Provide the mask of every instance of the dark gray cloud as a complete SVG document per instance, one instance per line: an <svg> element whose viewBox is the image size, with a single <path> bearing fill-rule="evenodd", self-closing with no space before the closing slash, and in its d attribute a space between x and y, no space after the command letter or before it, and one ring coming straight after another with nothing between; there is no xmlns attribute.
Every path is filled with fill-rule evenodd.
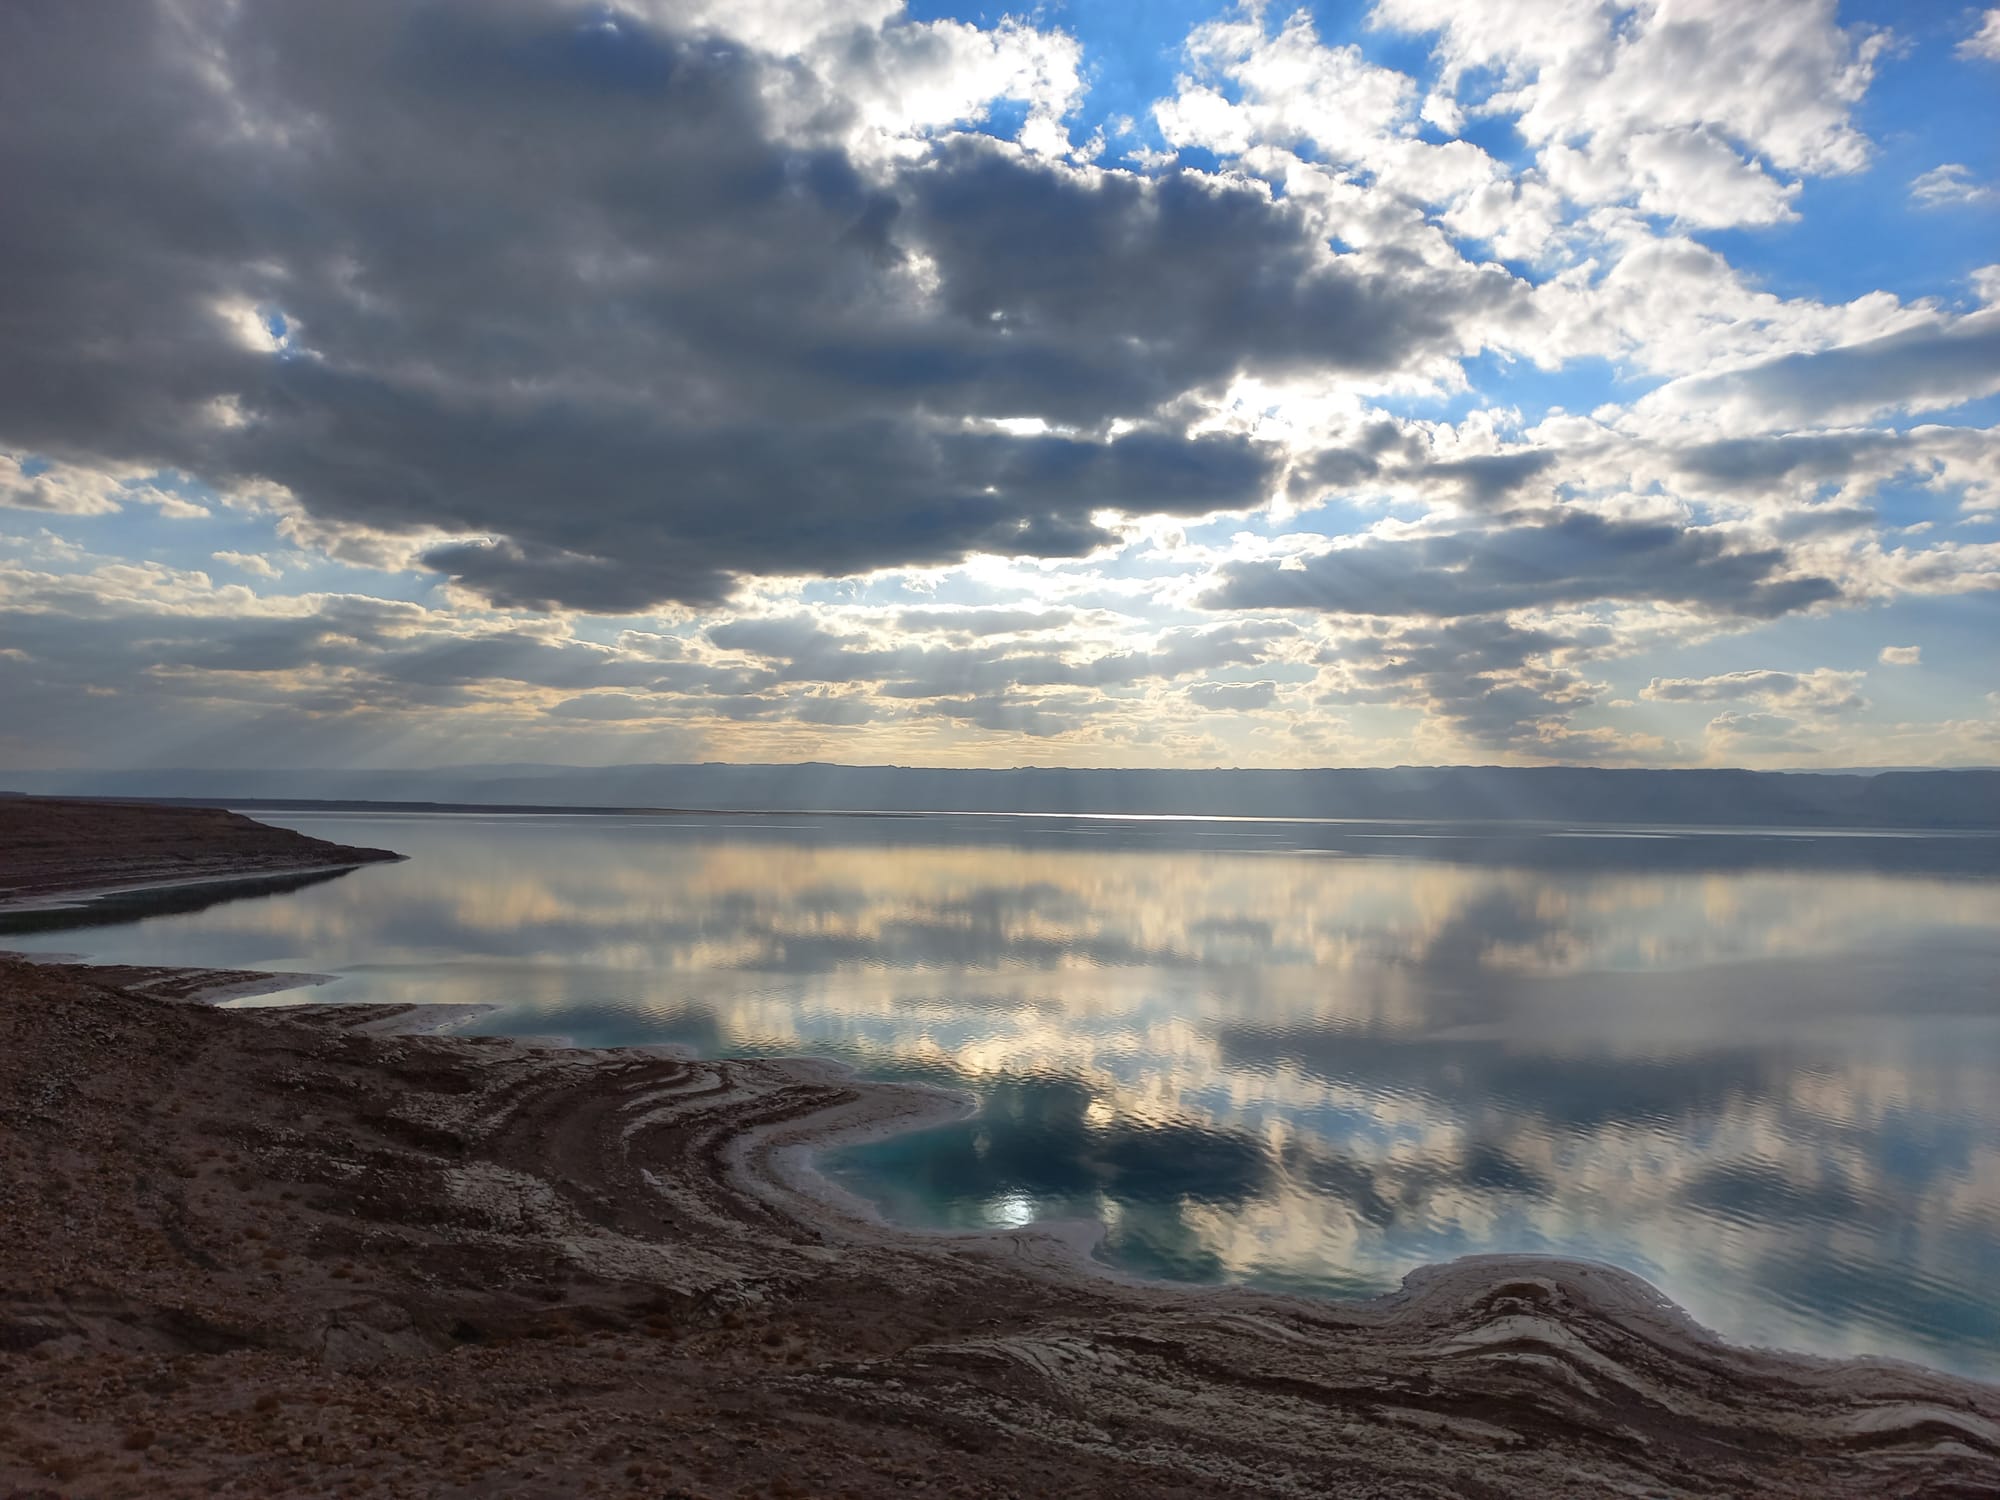
<svg viewBox="0 0 2000 1500"><path fill-rule="evenodd" d="M1484 455L1431 464L1420 470L1415 477L1432 484L1441 484L1455 491L1463 504L1476 509L1488 509L1507 501L1556 464L1556 452L1543 449Z"/></svg>
<svg viewBox="0 0 2000 1500"><path fill-rule="evenodd" d="M1972 510L1992 503L1997 432L1972 426L1925 424L1902 430L1882 428L1774 433L1666 448L1663 457L1677 487L1733 501L1749 496L1780 496L1789 503L1773 524L1779 535L1821 534L1868 520L1859 504L1881 485L1900 478L1937 491L1961 490L1961 503Z"/></svg>
<svg viewBox="0 0 2000 1500"><path fill-rule="evenodd" d="M1950 324L1909 329L1836 348L1787 355L1725 374L1678 381L1648 400L1698 409L1739 405L1770 425L1823 424L1865 419L1887 411L1945 409L2000 390L2000 312L1989 309Z"/></svg>
<svg viewBox="0 0 2000 1500"><path fill-rule="evenodd" d="M1525 489L1557 466L1559 455L1552 449L1527 449L1431 462L1423 438L1390 422L1378 422L1365 429L1352 445L1322 450L1292 472L1288 487L1294 499L1308 501L1375 483L1410 486L1450 498L1468 510L1491 511L1517 500Z"/></svg>
<svg viewBox="0 0 2000 1500"><path fill-rule="evenodd" d="M1445 269L1330 255L1304 210L1244 183L1177 174L1151 180L1071 169L978 137L951 138L900 166L864 170L839 144L849 111L798 65L565 0L216 7L27 0L0 10L0 85L13 126L0 134L0 176L17 206L0 241L0 283L12 287L0 373L0 443L67 461L172 466L217 484L279 483L321 524L475 538L432 549L426 563L506 606L628 612L662 600L714 602L742 575L831 574L955 560L973 551L1075 557L1111 540L1090 518L1099 508L1190 515L1257 504L1273 482L1275 454L1239 436L1186 436L1153 420L1164 403L1242 372L1383 371L1467 347L1466 320L1513 306L1522 288L1497 267ZM968 419L1042 417L1063 430L1028 436ZM243 333L252 309L284 332L276 352Z"/></svg>
<svg viewBox="0 0 2000 1500"><path fill-rule="evenodd" d="M1312 369L1381 372L1428 353L1462 348L1461 321L1472 312L1496 312L1515 303L1520 289L1510 278L1489 271L1439 272L1399 261L1392 274L1329 257L1304 211L1243 185L1183 173L1150 179L1023 168L1019 157L961 136L913 175L914 231L946 270L942 296L965 321L1097 344L1139 337L1146 354L1123 379L1149 371L1156 400L1226 377L1246 364L1275 373Z"/></svg>
<svg viewBox="0 0 2000 1500"><path fill-rule="evenodd" d="M1449 725L1470 743L1504 750L1553 755L1603 753L1615 747L1615 739L1572 728L1571 714L1595 700L1591 685L1573 667L1558 664L1559 655L1590 643L1571 636L1517 626L1501 618L1474 618L1411 626L1349 642L1324 654L1333 684L1321 695L1323 703L1374 702L1417 708Z"/></svg>
<svg viewBox="0 0 2000 1500"><path fill-rule="evenodd" d="M1573 758L1622 754L1618 736L1576 726L1574 716L1598 696L1575 662L1615 644L1605 626L1530 626L1511 622L1509 613L1627 601L1662 601L1687 605L1719 618L1769 619L1840 596L1832 579L1791 574L1782 548L1742 546L1718 531L1693 529L1669 522L1610 519L1589 511L1560 507L1507 512L1470 531L1374 538L1307 557L1299 567L1274 560L1229 564L1204 602L1213 608L1302 609L1395 622L1328 652L1324 703L1377 702L1418 709L1473 744L1504 751ZM1525 464L1516 478L1539 472Z"/></svg>
<svg viewBox="0 0 2000 1500"><path fill-rule="evenodd" d="M1734 491L1767 489L1783 481L1827 482L1845 479L1862 460L1893 454L1907 445L1903 434L1887 431L1850 431L1846 432L1776 434L1716 441L1683 447L1669 454L1672 466L1681 476Z"/></svg>
<svg viewBox="0 0 2000 1500"><path fill-rule="evenodd" d="M1838 585L1823 577L1785 575L1786 556L1780 549L1738 547L1722 533L1661 522L1616 520L1578 509L1518 512L1490 529L1398 538L1376 538L1306 557L1300 567L1269 561L1231 563L1204 602L1213 608L1279 608L1393 617L1461 618L1529 608L1612 600L1655 600L1691 605L1722 615L1770 618L1838 597Z"/></svg>
<svg viewBox="0 0 2000 1500"><path fill-rule="evenodd" d="M1422 439L1389 419L1368 424L1351 445L1321 450L1292 473L1289 486L1293 498L1306 501L1329 491L1336 492L1354 488L1384 473L1384 459L1407 465L1419 463L1426 453Z"/></svg>
<svg viewBox="0 0 2000 1500"><path fill-rule="evenodd" d="M1860 506L1818 505L1791 512L1770 522L1772 533L1782 541L1793 541L1817 537L1844 535L1872 529L1877 519L1876 511Z"/></svg>

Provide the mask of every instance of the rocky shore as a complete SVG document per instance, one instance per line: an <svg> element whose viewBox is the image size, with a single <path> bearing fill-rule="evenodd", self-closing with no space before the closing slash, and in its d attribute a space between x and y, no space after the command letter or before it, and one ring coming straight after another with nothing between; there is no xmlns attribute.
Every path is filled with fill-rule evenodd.
<svg viewBox="0 0 2000 1500"><path fill-rule="evenodd" d="M964 1106L936 1093L859 1082L825 1063L697 1060L654 1051L576 1052L473 1037L396 1033L431 1019L392 1007L221 1011L188 1000L247 977L0 962L0 1496L737 1495L2000 1496L2000 1390L1891 1362L1828 1362L1724 1346L1624 1272L1552 1260L1468 1260L1418 1273L1398 1295L1356 1305L1131 1283L1096 1270L1076 1233L1031 1230L971 1238L913 1234L881 1225L810 1172L811 1149L858 1133L913 1126Z"/></svg>

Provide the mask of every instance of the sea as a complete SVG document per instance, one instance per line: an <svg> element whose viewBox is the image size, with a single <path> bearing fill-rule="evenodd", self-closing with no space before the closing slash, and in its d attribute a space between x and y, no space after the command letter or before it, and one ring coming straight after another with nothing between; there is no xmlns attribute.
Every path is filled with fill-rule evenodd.
<svg viewBox="0 0 2000 1500"><path fill-rule="evenodd" d="M0 913L0 946L113 962L314 971L331 983L255 1001L470 1003L495 1007L471 1029L595 1046L674 1041L710 1055L836 1057L868 1076L962 1090L980 1106L964 1121L828 1155L821 1167L896 1223L968 1229L1087 1217L1103 1222L1102 1258L1143 1276L1353 1298L1392 1289L1411 1268L1476 1252L1540 1252L1610 1262L1640 1274L1731 1341L1832 1354L1874 1354L2000 1379L2000 836L1980 834L996 815L395 814L258 811L264 821L409 857L341 874L163 888L49 913Z"/></svg>

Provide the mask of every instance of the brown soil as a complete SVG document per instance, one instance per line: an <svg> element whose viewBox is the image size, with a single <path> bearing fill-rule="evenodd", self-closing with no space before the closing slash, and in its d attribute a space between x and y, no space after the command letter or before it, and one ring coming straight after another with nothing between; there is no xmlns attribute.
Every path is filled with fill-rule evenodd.
<svg viewBox="0 0 2000 1500"><path fill-rule="evenodd" d="M812 1144L933 1119L959 1106L933 1093L856 1082L824 1063L688 1060L652 1052L576 1052L482 1039L392 1034L396 1007L221 1011L134 990L160 974L0 962L0 1495L781 1496L785 1495L2000 1496L2000 1390L1892 1363L1818 1361L1724 1347L1623 1272L1550 1260L1468 1260L1420 1274L1398 1296L1360 1305L1139 1285L1094 1272L1064 1235L921 1236L875 1224L804 1169ZM243 978L179 975L179 993Z"/></svg>

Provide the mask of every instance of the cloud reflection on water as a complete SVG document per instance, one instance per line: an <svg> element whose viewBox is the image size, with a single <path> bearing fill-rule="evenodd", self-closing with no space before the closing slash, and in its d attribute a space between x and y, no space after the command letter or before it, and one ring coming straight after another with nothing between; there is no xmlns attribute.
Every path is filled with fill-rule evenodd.
<svg viewBox="0 0 2000 1500"><path fill-rule="evenodd" d="M1146 1272L1348 1291L1385 1287L1418 1262L1483 1249L1554 1250L1609 1258L1643 1271L1723 1331L1752 1341L1901 1353L1993 1375L2000 1362L2000 1018L1991 989L2000 949L2000 865L1993 841L1707 838L1631 841L1471 833L1410 841L1315 827L1282 852L1260 824L1252 851L1113 826L1084 840L1039 824L1006 841L987 823L786 819L787 829L574 820L300 821L311 831L404 849L413 859L275 899L181 910L91 936L100 957L338 970L327 997L494 1001L507 1029L601 1043L677 1039L714 1051L834 1053L877 1073L975 1089L986 1106L975 1120L857 1152L845 1167L896 1212L937 1223L1017 1222L1023 1212L1105 1217L1113 1257Z"/></svg>

